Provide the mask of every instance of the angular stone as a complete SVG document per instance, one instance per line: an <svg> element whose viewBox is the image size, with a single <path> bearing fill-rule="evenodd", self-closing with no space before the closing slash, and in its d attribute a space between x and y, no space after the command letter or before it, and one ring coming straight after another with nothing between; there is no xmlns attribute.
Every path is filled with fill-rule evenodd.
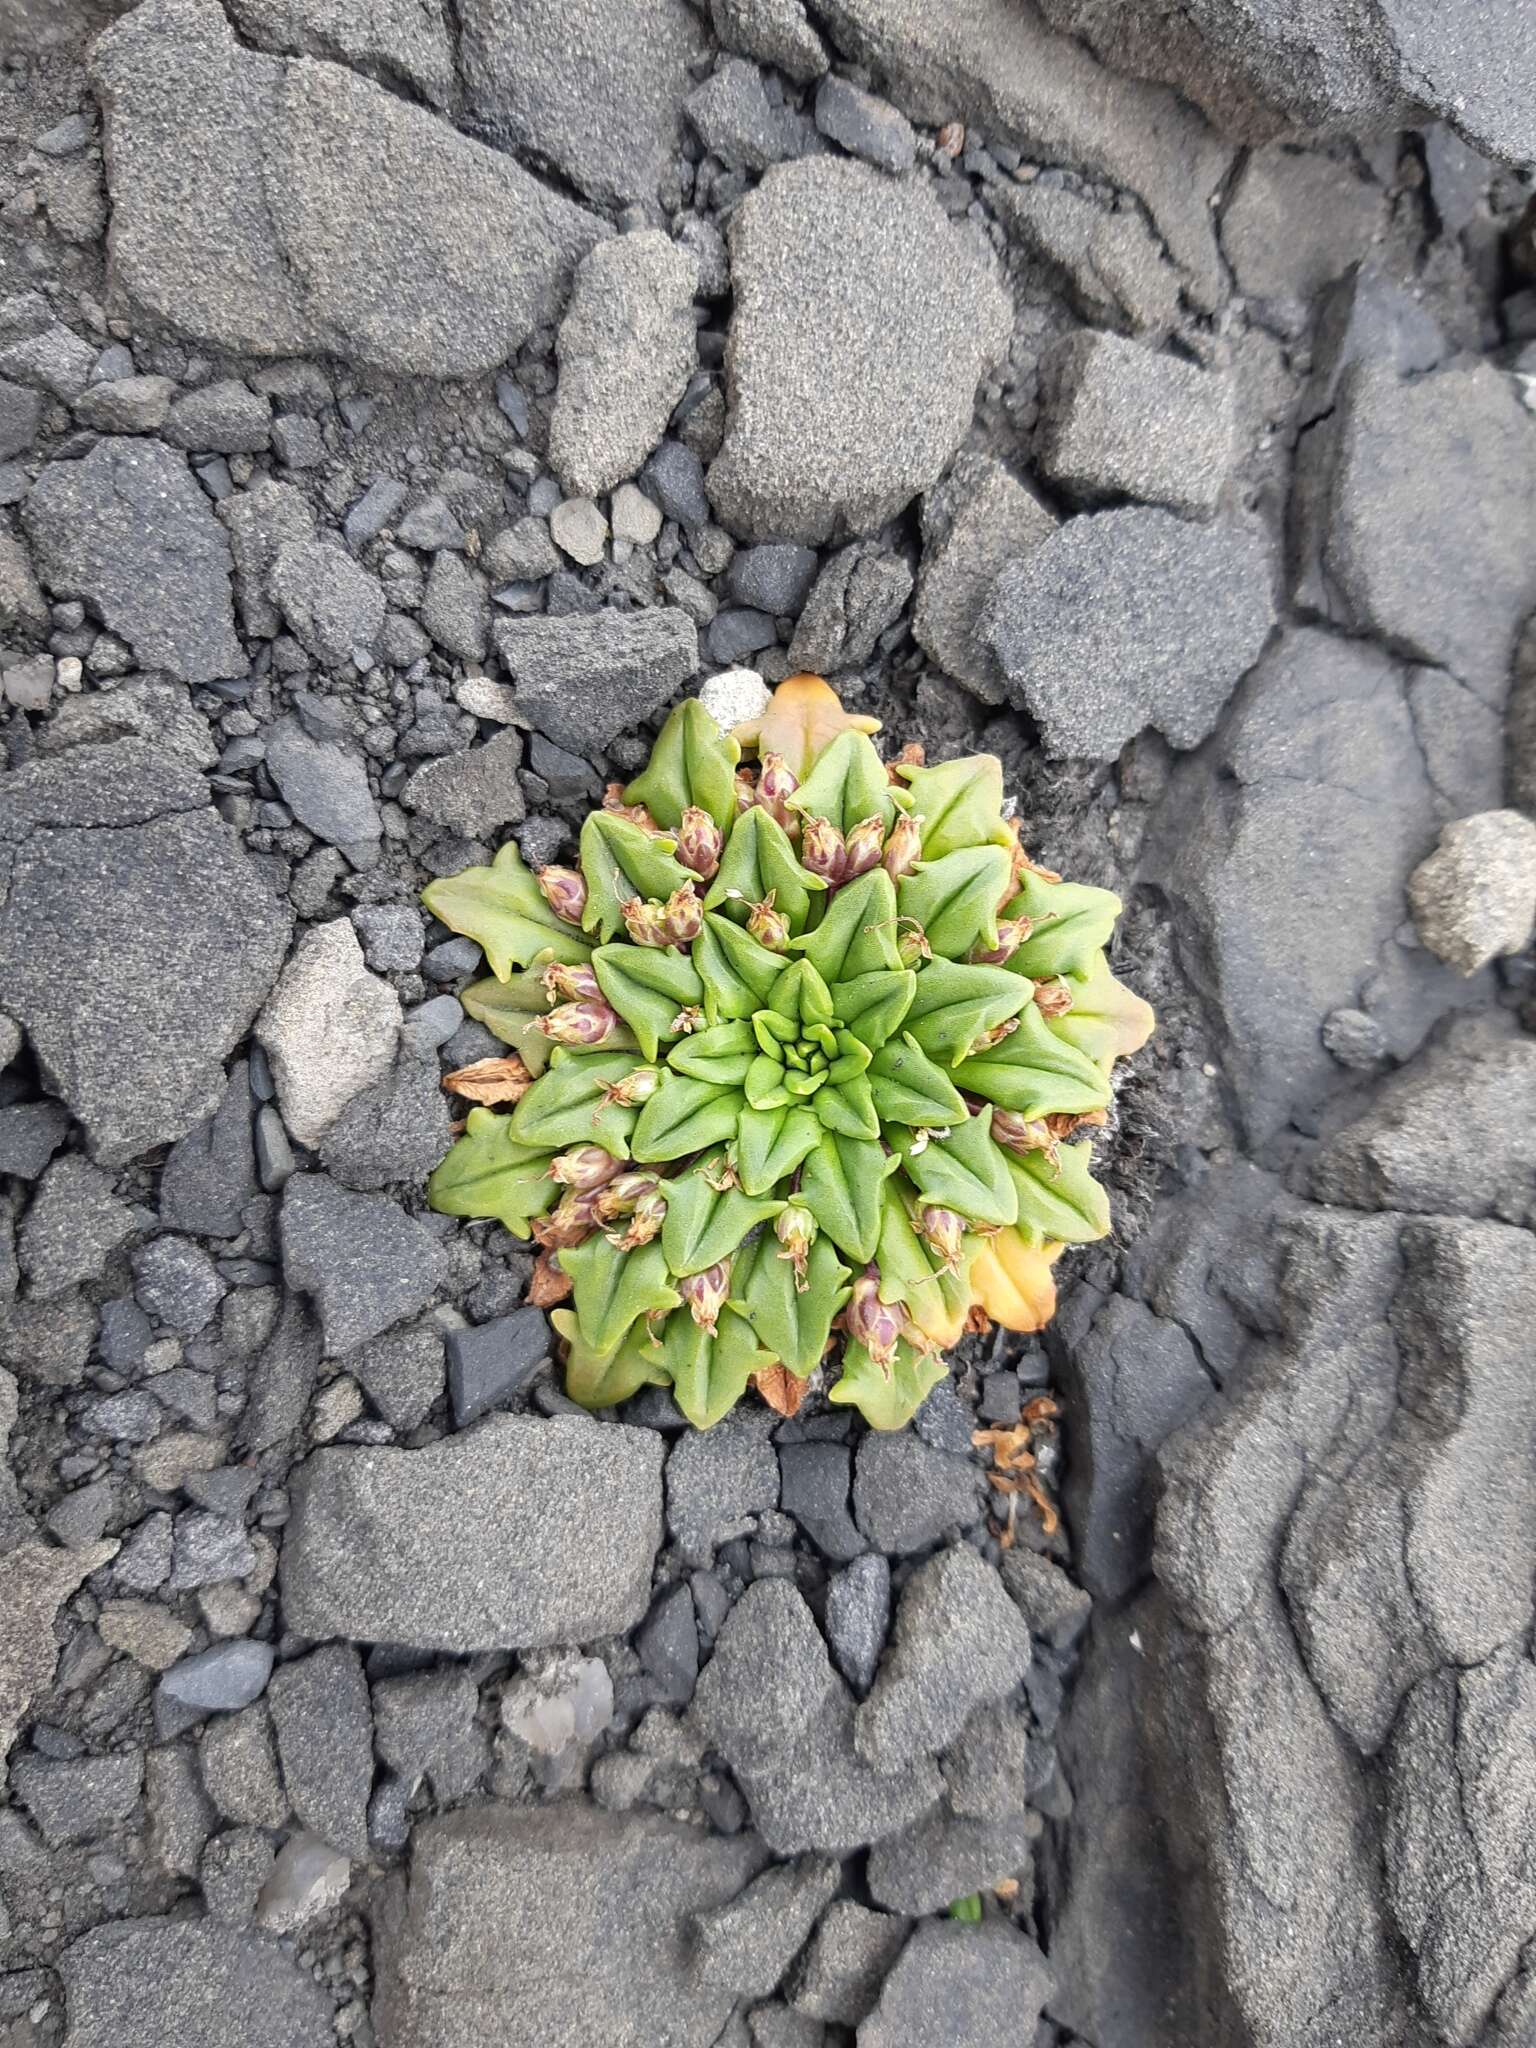
<svg viewBox="0 0 1536 2048"><path fill-rule="evenodd" d="M870 1853L867 1878L871 1899L888 1909L915 1916L941 1912L953 1901L979 1892L984 1896L1006 1879L1016 1878L1026 1890L1033 1871L1033 1846L1041 1831L1039 1816L1018 1814L1003 1817L957 1818L938 1808L910 1827L875 1844Z"/></svg>
<svg viewBox="0 0 1536 2048"><path fill-rule="evenodd" d="M133 1815L140 1802L144 1776L144 1752L133 1751L56 1760L33 1754L19 1756L11 1768L11 1792L24 1805L49 1848L89 1839Z"/></svg>
<svg viewBox="0 0 1536 2048"><path fill-rule="evenodd" d="M259 453L269 446L272 430L271 401L238 379L224 379L204 386L179 398L171 409L163 437L174 446L196 453Z"/></svg>
<svg viewBox="0 0 1536 2048"><path fill-rule="evenodd" d="M691 84L690 67L707 52L707 38L693 11L679 0L481 0L467 0L460 17L460 53L468 110L478 126L500 145L551 163L582 192L602 205L636 203L650 210L658 198L658 181L678 146L681 103Z"/></svg>
<svg viewBox="0 0 1536 2048"><path fill-rule="evenodd" d="M360 1861L369 1854L367 1808L374 1772L370 1695L358 1654L350 1644L333 1643L275 1669L266 1693L287 1797L297 1817L332 1848Z"/></svg>
<svg viewBox="0 0 1536 2048"><path fill-rule="evenodd" d="M541 1308L528 1306L474 1327L449 1332L446 1339L448 1386L456 1427L463 1429L498 1407L526 1385L540 1366L551 1357L552 1343L548 1321Z"/></svg>
<svg viewBox="0 0 1536 2048"><path fill-rule="evenodd" d="M331 2002L308 1974L271 1942L192 1918L115 1921L92 1929L64 1951L59 1962L68 2008L67 2048L161 2048L172 2035L180 2048L328 2048L332 2041Z"/></svg>
<svg viewBox="0 0 1536 2048"><path fill-rule="evenodd" d="M402 1052L391 1071L352 1098L321 1141L320 1155L327 1172L350 1189L375 1190L396 1183L419 1184L443 1157L452 1142L451 1121L436 1059L407 1053L402 1035Z"/></svg>
<svg viewBox="0 0 1536 2048"><path fill-rule="evenodd" d="M581 2033L617 2048L713 2048L732 2011L732 1994L700 1982L688 1969L691 1921L737 1895L763 1859L749 1834L725 1839L652 1815L602 1813L579 1799L542 1809L474 1808L426 1824L415 1831L409 1884L396 1886L381 1902L376 1937L381 1963L374 2018L390 2048L446 2048L465 2039L546 2042L571 2039L572 2015L579 2014Z"/></svg>
<svg viewBox="0 0 1536 2048"><path fill-rule="evenodd" d="M1382 223L1385 197L1380 187L1335 157L1276 146L1251 151L1222 212L1221 240L1241 293L1263 300L1310 299L1366 254Z"/></svg>
<svg viewBox="0 0 1536 2048"><path fill-rule="evenodd" d="M307 734L295 718L280 719L267 736L266 768L298 822L328 844L336 846L359 868L375 864L383 827L362 760L342 747Z"/></svg>
<svg viewBox="0 0 1536 2048"><path fill-rule="evenodd" d="M217 1103L225 1085L223 1063L268 994L291 924L222 821L209 808L115 829L37 830L16 853L0 925L0 978L9 1008L26 1029L50 1085L85 1126L95 1158L111 1166L182 1135ZM134 741L76 751L69 759L72 773L96 754L127 764ZM77 1001L81 986L94 992L86 1010ZM57 974L61 958L72 963L67 981Z"/></svg>
<svg viewBox="0 0 1536 2048"><path fill-rule="evenodd" d="M293 1516L285 1533L282 1567L285 1610L292 1626L313 1637L341 1636L455 1651L590 1641L631 1627L648 1605L652 1564L661 1539L661 1441L653 1432L565 1417L550 1419L492 1417L475 1432L416 1451L335 1447L317 1451L295 1475Z"/></svg>
<svg viewBox="0 0 1536 2048"><path fill-rule="evenodd" d="M913 587L912 571L902 556L884 551L878 543L855 543L840 551L824 564L799 619L789 651L791 668L829 674L859 666L870 659L881 635L899 618Z"/></svg>
<svg viewBox="0 0 1536 2048"><path fill-rule="evenodd" d="M570 494L595 498L636 475L661 439L697 360L696 331L692 314L699 273L696 260L657 230L645 230L598 243L579 267L557 338L559 377L550 429L549 463Z"/></svg>
<svg viewBox="0 0 1536 2048"><path fill-rule="evenodd" d="M227 539L182 456L149 439L106 437L80 461L52 463L43 471L24 502L22 517L39 575L56 597L85 599L107 627L132 647L142 667L163 669L189 683L244 674L247 659L234 631L230 586L231 558Z"/></svg>
<svg viewBox="0 0 1536 2048"><path fill-rule="evenodd" d="M231 1066L228 1084L215 1112L192 1127L173 1147L161 1175L159 1194L161 1219L169 1228L200 1232L217 1238L234 1238L244 1227L241 1211L259 1192L256 1182L253 1139L253 1106L246 1062L240 1059Z"/></svg>
<svg viewBox="0 0 1536 2048"><path fill-rule="evenodd" d="M995 654L976 629L992 584L1008 563L1023 557L1056 530L1057 518L1028 487L1014 479L999 461L981 454L962 450L944 479L924 495L922 506L923 553L912 619L913 635L941 668L986 703L999 706L1007 701L1005 678Z"/></svg>
<svg viewBox="0 0 1536 2048"><path fill-rule="evenodd" d="M1409 876L1408 891L1416 931L1426 947L1468 977L1495 959L1524 952L1536 928L1536 823L1514 810L1495 810L1457 820L1443 827L1436 850Z"/></svg>
<svg viewBox="0 0 1536 2048"><path fill-rule="evenodd" d="M385 1333L346 1359L347 1369L360 1381L377 1412L398 1432L415 1429L442 1394L444 1383L444 1346L441 1334L428 1323Z"/></svg>
<svg viewBox="0 0 1536 2048"><path fill-rule="evenodd" d="M413 1673L376 1682L372 1693L375 1738L380 1758L412 1789L426 1777L440 1805L466 1797L483 1775L489 1755L486 1734L475 1725L480 1693L472 1675L461 1667Z"/></svg>
<svg viewBox="0 0 1536 2048"><path fill-rule="evenodd" d="M41 1176L17 1235L17 1259L33 1300L55 1300L81 1283L99 1276L110 1254L129 1239L137 1228L131 1207L113 1194L113 1177L79 1154L67 1154L55 1160Z"/></svg>
<svg viewBox="0 0 1536 2048"><path fill-rule="evenodd" d="M1157 508L1127 507L1073 519L998 577L980 629L1000 661L1011 697L1037 720L1049 754L1109 760L1142 728L1151 724L1177 747L1192 748L1208 735L1238 679L1255 663L1275 620L1268 549L1259 535L1227 527L1197 528Z"/></svg>
<svg viewBox="0 0 1536 2048"><path fill-rule="evenodd" d="M732 217L731 238L735 302L730 345L730 405L725 442L708 475L709 496L726 526L750 539L818 542L878 527L935 481L969 423L978 380L1007 344L1008 306L985 250L964 229L954 228L927 193L848 160L822 156L773 168ZM790 303L819 308L815 320L785 320ZM823 343L830 323L845 340L835 351Z"/></svg>
<svg viewBox="0 0 1536 2048"><path fill-rule="evenodd" d="M424 1227L386 1196L346 1192L323 1174L295 1175L286 1185L280 1219L284 1274L290 1288L312 1297L321 1326L325 1356L335 1356L367 1342L426 1306L448 1275L448 1260L439 1243Z"/></svg>
<svg viewBox="0 0 1536 2048"><path fill-rule="evenodd" d="M257 1022L256 1035L270 1061L286 1128L301 1144L316 1146L352 1098L387 1073L394 1058L401 1019L399 1000L390 985L367 971L353 926L345 917L305 930Z"/></svg>
<svg viewBox="0 0 1536 2048"><path fill-rule="evenodd" d="M761 70L739 58L725 57L685 101L688 120L709 153L732 170L760 173L771 165L803 154L808 141L804 119L778 98L770 98Z"/></svg>
<svg viewBox="0 0 1536 2048"><path fill-rule="evenodd" d="M872 1911L850 1899L837 1899L829 1906L791 1976L788 1996L794 2009L816 2019L854 2028L868 2013L910 1930L905 1918Z"/></svg>
<svg viewBox="0 0 1536 2048"><path fill-rule="evenodd" d="M667 1522L670 1533L688 1560L707 1565L719 1545L752 1532L757 1515L778 1507L780 1484L779 1468L769 1437L770 1419L743 1408L735 1411L710 1431L686 1434L675 1446L667 1463Z"/></svg>
<svg viewBox="0 0 1536 2048"><path fill-rule="evenodd" d="M111 1540L72 1550L25 1542L0 1558L0 1785L4 1784L6 1758L33 1697L52 1684L60 1650L52 1629L58 1611L88 1575L112 1558L119 1547Z"/></svg>
<svg viewBox="0 0 1536 2048"><path fill-rule="evenodd" d="M840 146L896 176L911 169L915 153L915 140L911 124L886 102L834 75L823 80L816 95L814 112L817 130Z"/></svg>
<svg viewBox="0 0 1536 2048"><path fill-rule="evenodd" d="M885 1982L877 2008L858 2028L858 2048L949 2048L958 2041L1028 2039L1054 1984L1051 1970L1034 1942L1006 1921L993 1919L973 1928L951 1921L928 1921L918 1928Z"/></svg>
<svg viewBox="0 0 1536 2048"><path fill-rule="evenodd" d="M199 1753L204 1787L218 1811L230 1821L270 1829L283 1828L291 1814L280 1774L271 1718L265 1705L258 1703L208 1722L201 1736Z"/></svg>
<svg viewBox="0 0 1536 2048"><path fill-rule="evenodd" d="M872 1684L888 1632L891 1609L890 1567L882 1555L871 1553L858 1558L828 1581L825 1625L834 1661L856 1695L863 1696Z"/></svg>
<svg viewBox="0 0 1536 2048"><path fill-rule="evenodd" d="M807 19L801 0L711 0L710 15L717 35L723 45L777 69L796 82L805 83L826 73L829 60L824 44Z"/></svg>
<svg viewBox="0 0 1536 2048"><path fill-rule="evenodd" d="M268 592L268 581L278 553L287 546L307 543L315 538L315 518L307 500L295 486L263 479L248 490L233 492L218 505L218 516L228 531L235 564L235 589L241 620L248 634L267 639L276 637L283 629L283 618Z"/></svg>
<svg viewBox="0 0 1536 2048"><path fill-rule="evenodd" d="M385 0L359 12L341 0L235 0L231 11L242 37L258 48L276 53L334 59L366 73L380 72L403 80L436 107L448 105L454 90L454 53L440 0Z"/></svg>
<svg viewBox="0 0 1536 2048"><path fill-rule="evenodd" d="M268 577L270 594L297 639L318 661L337 667L375 649L384 625L386 605L384 591L377 579L362 569L344 549L327 541L307 541L280 546Z"/></svg>
<svg viewBox="0 0 1536 2048"><path fill-rule="evenodd" d="M1073 499L1083 504L1128 498L1203 519L1215 513L1233 459L1234 411L1232 386L1223 374L1111 335L1077 333L1049 349L1041 364L1043 413L1034 444L1042 475Z"/></svg>
<svg viewBox="0 0 1536 2048"><path fill-rule="evenodd" d="M104 107L116 285L146 313L239 355L333 354L403 374L466 376L501 364L532 330L555 316L574 265L605 229L595 217L554 193L509 158L338 65L309 58L286 60L243 50L213 0L155 0L97 40L92 78ZM189 187L180 148L190 123L198 129L201 177Z"/></svg>
<svg viewBox="0 0 1536 2048"><path fill-rule="evenodd" d="M782 1511L794 1517L823 1554L835 1564L846 1564L867 1547L849 1512L851 1461L847 1445L814 1442L779 1446Z"/></svg>
<svg viewBox="0 0 1536 2048"><path fill-rule="evenodd" d="M905 1433L871 1433L859 1443L855 1466L854 1512L858 1525L875 1548L893 1555L912 1554L932 1547L954 1530L969 1528L981 1519L983 1489L980 1471L972 1460L933 1449L916 1436Z"/></svg>
<svg viewBox="0 0 1536 2048"><path fill-rule="evenodd" d="M527 807L518 774L524 744L518 730L508 726L482 745L427 762L415 770L399 795L404 806L467 838L488 838L505 826L522 823Z"/></svg>
<svg viewBox="0 0 1536 2048"><path fill-rule="evenodd" d="M627 612L606 611L562 617L497 620L493 631L500 657L515 685L517 708L543 736L579 754L604 747L622 731L662 707L699 666L697 632L692 620L678 608Z"/></svg>

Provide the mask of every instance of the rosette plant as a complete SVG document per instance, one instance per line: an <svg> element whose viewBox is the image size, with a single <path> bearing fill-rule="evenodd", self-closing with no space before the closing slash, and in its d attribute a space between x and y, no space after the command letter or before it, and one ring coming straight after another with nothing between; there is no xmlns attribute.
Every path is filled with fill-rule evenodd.
<svg viewBox="0 0 1536 2048"><path fill-rule="evenodd" d="M858 1407L875 1428L899 1428L945 1372L944 1349L989 1318L1017 1330L1039 1329L1055 1308L1051 1267L1063 1247L1104 1236L1110 1217L1081 1129L1103 1121L1114 1062L1146 1040L1152 1012L1111 975L1104 951L1121 906L1114 894L1065 882L1029 860L1004 812L1001 764L985 754L926 766L915 748L889 768L870 739L877 722L849 715L822 679L800 675L781 685L764 715L726 739L696 700L671 713L644 772L585 820L577 866L529 871L510 842L491 863L434 883L423 899L441 922L483 946L491 971L462 1000L514 1052L450 1080L482 1103L430 1181L430 1203L445 1214L492 1218L541 1246L532 1298L555 1308L570 1397L592 1408L620 1402L646 1383L669 1384L689 1421L708 1428L754 1383L775 1408L792 1414L810 1376L841 1347L828 1398Z"/></svg>

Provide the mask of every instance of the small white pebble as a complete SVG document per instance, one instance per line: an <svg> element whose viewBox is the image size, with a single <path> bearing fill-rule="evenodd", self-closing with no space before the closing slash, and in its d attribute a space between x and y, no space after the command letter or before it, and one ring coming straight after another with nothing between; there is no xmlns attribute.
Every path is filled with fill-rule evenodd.
<svg viewBox="0 0 1536 2048"><path fill-rule="evenodd" d="M760 716L770 701L771 693L761 674L746 668L734 668L717 674L702 684L698 692L698 700L725 734L737 724Z"/></svg>

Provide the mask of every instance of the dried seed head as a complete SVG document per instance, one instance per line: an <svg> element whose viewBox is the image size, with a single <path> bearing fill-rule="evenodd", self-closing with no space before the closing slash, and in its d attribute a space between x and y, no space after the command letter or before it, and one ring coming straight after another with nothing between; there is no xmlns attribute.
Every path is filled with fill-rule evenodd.
<svg viewBox="0 0 1536 2048"><path fill-rule="evenodd" d="M854 1282L850 1301L844 1313L845 1325L849 1335L864 1345L875 1364L889 1377L901 1335L901 1315L896 1307L882 1303L879 1298L880 1276L877 1266L870 1264Z"/></svg>
<svg viewBox="0 0 1536 2048"><path fill-rule="evenodd" d="M998 944L990 949L977 944L967 956L971 964L1004 965L1029 937L1032 929L1032 921L1026 917L999 919L997 926Z"/></svg>
<svg viewBox="0 0 1536 2048"><path fill-rule="evenodd" d="M588 964L551 963L543 971L542 980L551 1003L561 999L577 1001L601 999L601 989L594 971Z"/></svg>
<svg viewBox="0 0 1536 2048"><path fill-rule="evenodd" d="M569 1002L559 1006L537 1022L540 1030L555 1043L588 1049L601 1045L618 1029L618 1014L602 999Z"/></svg>
<svg viewBox="0 0 1536 2048"><path fill-rule="evenodd" d="M1018 1018L1009 1018L977 1035L968 1048L967 1057L975 1057L990 1050L1002 1042L1018 1029Z"/></svg>
<svg viewBox="0 0 1536 2048"><path fill-rule="evenodd" d="M893 881L898 882L913 873L920 859L922 819L914 814L904 812L895 819L887 838L883 854L883 865Z"/></svg>
<svg viewBox="0 0 1536 2048"><path fill-rule="evenodd" d="M569 1297L573 1289L573 1282L560 1265L557 1253L543 1249L539 1254L528 1286L527 1299L530 1305L546 1309L557 1305Z"/></svg>
<svg viewBox="0 0 1536 2048"><path fill-rule="evenodd" d="M648 809L642 805L627 805L623 799L623 786L615 781L606 785L601 808L609 814L625 818L652 836L660 835L662 828Z"/></svg>
<svg viewBox="0 0 1536 2048"><path fill-rule="evenodd" d="M670 896L662 908L661 927L664 945L688 946L703 930L703 903L691 885L683 885Z"/></svg>
<svg viewBox="0 0 1536 2048"><path fill-rule="evenodd" d="M707 881L717 873L724 844L724 835L707 812L698 806L690 806L684 811L677 835L677 860Z"/></svg>
<svg viewBox="0 0 1536 2048"><path fill-rule="evenodd" d="M587 884L581 871L561 866L547 865L537 871L536 880L551 908L564 920L579 926L585 911L587 900Z"/></svg>
<svg viewBox="0 0 1536 2048"><path fill-rule="evenodd" d="M1074 1000L1072 989L1063 981L1056 980L1035 985L1033 1000L1041 1014L1048 1018L1060 1017L1071 1011Z"/></svg>
<svg viewBox="0 0 1536 2048"><path fill-rule="evenodd" d="M551 1159L547 1170L549 1178L579 1192L592 1192L606 1186L620 1172L621 1164L609 1151L595 1144L584 1144Z"/></svg>
<svg viewBox="0 0 1536 2048"><path fill-rule="evenodd" d="M653 1240L661 1230L666 1215L666 1196L661 1184L657 1183L637 1200L624 1231L609 1233L610 1241L620 1250L633 1250Z"/></svg>
<svg viewBox="0 0 1536 2048"><path fill-rule="evenodd" d="M595 1207L598 1197L591 1193L569 1190L552 1212L533 1221L531 1227L534 1238L544 1248L552 1250L574 1247L584 1242L597 1226Z"/></svg>
<svg viewBox="0 0 1536 2048"><path fill-rule="evenodd" d="M843 878L846 871L846 848L842 833L825 817L810 817L803 822L800 856L801 863L808 871L825 879L835 887Z"/></svg>
<svg viewBox="0 0 1536 2048"><path fill-rule="evenodd" d="M914 918L898 918L897 923L897 951L903 968L914 969L922 962L932 959L932 948L922 927Z"/></svg>
<svg viewBox="0 0 1536 2048"><path fill-rule="evenodd" d="M678 1289L695 1322L710 1334L715 1332L719 1314L725 1303L729 1285L730 1261L722 1261L701 1273L678 1279Z"/></svg>
<svg viewBox="0 0 1536 2048"><path fill-rule="evenodd" d="M600 1107L618 1106L631 1107L642 1105L654 1095L660 1084L660 1071L653 1067L641 1067L633 1070L620 1081L604 1086Z"/></svg>
<svg viewBox="0 0 1536 2048"><path fill-rule="evenodd" d="M764 900L751 908L746 928L750 936L769 951L781 953L787 950L790 935L787 918L774 909L775 891L770 890Z"/></svg>
<svg viewBox="0 0 1536 2048"><path fill-rule="evenodd" d="M628 936L633 943L643 946L660 948L672 943L665 934L665 905L654 899L644 899L636 896L623 903L621 908Z"/></svg>
<svg viewBox="0 0 1536 2048"><path fill-rule="evenodd" d="M883 822L878 813L860 821L847 833L843 880L850 881L871 870L881 862L885 838Z"/></svg>
<svg viewBox="0 0 1536 2048"><path fill-rule="evenodd" d="M808 1254L817 1234L817 1223L810 1211L798 1203L790 1202L775 1221L775 1234L782 1248L778 1256L790 1260L793 1267L796 1291L805 1292L808 1285L807 1266Z"/></svg>
<svg viewBox="0 0 1536 2048"><path fill-rule="evenodd" d="M750 771L745 768L737 768L734 780L734 792L738 815L742 814L754 807L756 796L755 784Z"/></svg>
<svg viewBox="0 0 1536 2048"><path fill-rule="evenodd" d="M603 1186L596 1201L595 1210L598 1220L606 1222L633 1214L637 1205L659 1187L658 1175L642 1171L619 1172Z"/></svg>
<svg viewBox="0 0 1536 2048"><path fill-rule="evenodd" d="M1010 1111L994 1108L990 1133L997 1144L1021 1156L1040 1150L1054 1155L1056 1139L1046 1119L1028 1119Z"/></svg>
<svg viewBox="0 0 1536 2048"><path fill-rule="evenodd" d="M669 1027L672 1033L680 1035L689 1035L703 1027L705 1022L705 1014L702 1008L696 1005L689 1005L680 1010Z"/></svg>
<svg viewBox="0 0 1536 2048"><path fill-rule="evenodd" d="M923 1242L939 1257L945 1270L952 1272L958 1270L966 1226L964 1220L954 1211L931 1205L925 1205L916 1212L916 1229Z"/></svg>

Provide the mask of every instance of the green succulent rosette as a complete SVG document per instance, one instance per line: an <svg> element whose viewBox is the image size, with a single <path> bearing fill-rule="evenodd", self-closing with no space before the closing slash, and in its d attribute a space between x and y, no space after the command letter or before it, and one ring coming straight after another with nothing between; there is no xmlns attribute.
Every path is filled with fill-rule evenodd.
<svg viewBox="0 0 1536 2048"><path fill-rule="evenodd" d="M433 915L483 948L491 972L462 1001L515 1056L495 1063L506 1106L479 1106L428 1184L434 1209L488 1219L541 1246L533 1297L556 1308L570 1397L591 1408L616 1404L646 1384L665 1384L697 1428L717 1422L752 1385L786 1414L826 1359L839 1353L829 1399L857 1407L874 1428L901 1428L946 1369L942 1353L979 1317L1037 1330L1055 1309L1051 1267L1063 1247L1104 1236L1110 1213L1079 1130L1103 1119L1114 1062L1145 1042L1153 1016L1110 972L1104 950L1122 906L1111 892L1069 884L1030 863L1004 814L1001 766L992 756L886 766L871 739L874 722L849 716L820 677L785 682L761 720L727 738L692 699L671 713L644 773L585 821L577 866L529 872L515 846L423 892Z"/></svg>

